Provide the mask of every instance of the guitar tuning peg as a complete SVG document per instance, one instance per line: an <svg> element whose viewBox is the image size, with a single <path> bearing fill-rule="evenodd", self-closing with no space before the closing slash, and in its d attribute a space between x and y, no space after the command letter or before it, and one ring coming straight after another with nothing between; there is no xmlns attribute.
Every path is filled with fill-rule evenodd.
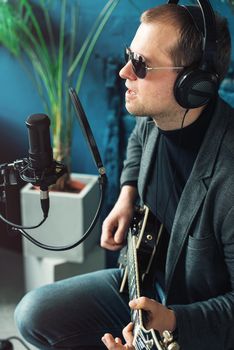
<svg viewBox="0 0 234 350"><path fill-rule="evenodd" d="M169 344L167 348L169 350L180 350L180 347L178 343L177 342L173 342Z"/></svg>
<svg viewBox="0 0 234 350"><path fill-rule="evenodd" d="M167 349L170 350L180 350L180 347L178 343L174 341L172 343L168 345Z"/></svg>
<svg viewBox="0 0 234 350"><path fill-rule="evenodd" d="M170 343L173 339L173 337L172 333L167 330L166 329L163 333L163 342L166 344Z"/></svg>
<svg viewBox="0 0 234 350"><path fill-rule="evenodd" d="M166 330L163 333L163 342L166 347L167 350L179 350L180 348L179 344L175 341L173 341L173 334L170 332Z"/></svg>

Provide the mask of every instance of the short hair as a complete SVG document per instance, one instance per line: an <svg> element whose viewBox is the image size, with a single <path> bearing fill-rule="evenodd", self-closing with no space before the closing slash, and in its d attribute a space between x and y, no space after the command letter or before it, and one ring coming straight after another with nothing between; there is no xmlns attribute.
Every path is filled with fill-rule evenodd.
<svg viewBox="0 0 234 350"><path fill-rule="evenodd" d="M192 17L184 7L174 4L165 4L150 9L144 12L141 16L141 23L150 23L158 21L158 22L167 24L169 23L175 26L175 29L179 29L180 37L176 45L170 49L169 53L175 66L182 66L189 67L198 64L202 56L202 34L194 23ZM219 77L219 80L222 81L226 75L230 64L231 50L231 38L228 26L227 19L215 12L217 47L217 56L214 68Z"/></svg>

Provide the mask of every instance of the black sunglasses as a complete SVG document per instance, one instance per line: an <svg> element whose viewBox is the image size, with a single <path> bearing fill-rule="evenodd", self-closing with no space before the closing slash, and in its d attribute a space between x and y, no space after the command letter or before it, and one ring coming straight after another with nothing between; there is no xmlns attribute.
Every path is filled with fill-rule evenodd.
<svg viewBox="0 0 234 350"><path fill-rule="evenodd" d="M141 55L132 51L128 46L125 50L125 59L126 65L131 60L132 68L134 72L138 78L143 79L145 78L148 71L157 70L180 70L184 68L185 67L179 66L181 67L168 67L170 66L164 67L149 67L146 65L146 61L144 57Z"/></svg>

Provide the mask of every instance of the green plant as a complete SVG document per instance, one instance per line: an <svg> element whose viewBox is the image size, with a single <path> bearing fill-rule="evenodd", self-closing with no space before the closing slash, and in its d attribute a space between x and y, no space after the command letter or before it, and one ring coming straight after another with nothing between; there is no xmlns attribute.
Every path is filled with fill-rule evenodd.
<svg viewBox="0 0 234 350"><path fill-rule="evenodd" d="M0 44L4 46L12 55L19 60L29 73L43 102L45 111L49 116L51 120L51 124L54 158L59 161L64 161L70 167L71 163L72 127L73 122L71 105L69 99L68 89L71 85L75 87L78 93L91 55L95 45L106 23L120 0L109 0L101 11L83 43L78 43L78 29L79 1L72 2L68 3L67 0L54 1L48 0L38 0L33 2L29 0L0 0ZM49 10L52 4L57 4L60 8L60 15L58 28L56 31ZM65 28L65 24L68 17L70 22L70 33L66 35Z"/></svg>

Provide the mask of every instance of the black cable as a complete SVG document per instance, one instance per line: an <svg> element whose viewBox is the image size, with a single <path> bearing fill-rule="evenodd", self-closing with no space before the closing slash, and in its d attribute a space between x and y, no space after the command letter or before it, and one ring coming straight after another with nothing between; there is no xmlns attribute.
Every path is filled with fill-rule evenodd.
<svg viewBox="0 0 234 350"><path fill-rule="evenodd" d="M93 229L96 223L99 216L99 213L101 209L103 203L104 197L106 180L106 176L104 174L103 176L99 176L100 194L100 198L97 210L93 219L89 227L81 238L81 239L74 243L70 245L60 246L55 246L47 245L41 242L40 242L34 238L22 229L12 227L13 230L17 231L23 236L29 240L29 241L43 249L53 251L63 251L68 250L74 248L80 244L89 236Z"/></svg>
<svg viewBox="0 0 234 350"><path fill-rule="evenodd" d="M0 214L0 219L7 224L17 229L34 229L39 227L40 226L46 221L47 217L47 216L44 217L42 221L38 224L34 226L28 226L18 225L10 221L5 218Z"/></svg>
<svg viewBox="0 0 234 350"><path fill-rule="evenodd" d="M20 342L25 348L25 349L30 350L31 350L23 340L16 336L12 336L10 337L9 337L5 339L0 339L0 350L8 350L13 349L13 346L10 340L16 340Z"/></svg>

